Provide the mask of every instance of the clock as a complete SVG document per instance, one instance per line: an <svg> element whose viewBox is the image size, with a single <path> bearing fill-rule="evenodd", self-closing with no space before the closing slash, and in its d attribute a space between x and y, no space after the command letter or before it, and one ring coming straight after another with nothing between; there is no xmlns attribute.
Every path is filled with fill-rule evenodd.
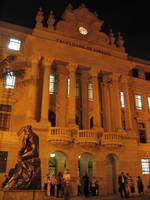
<svg viewBox="0 0 150 200"><path fill-rule="evenodd" d="M79 30L80 34L85 35L89 34L88 33L88 30L84 27L80 26L82 27L79 27Z"/></svg>

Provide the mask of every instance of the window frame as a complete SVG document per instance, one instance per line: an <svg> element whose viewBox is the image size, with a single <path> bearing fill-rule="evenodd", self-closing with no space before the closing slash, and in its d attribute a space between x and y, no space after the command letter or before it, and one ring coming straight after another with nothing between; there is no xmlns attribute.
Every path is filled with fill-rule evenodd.
<svg viewBox="0 0 150 200"><path fill-rule="evenodd" d="M150 175L150 158L141 158L141 165L142 175ZM145 167L144 165L145 163ZM147 163L147 167L146 165ZM143 162L142 163L142 161L143 161ZM145 161L145 162L144 163L144 161Z"/></svg>
<svg viewBox="0 0 150 200"><path fill-rule="evenodd" d="M56 95L57 93L57 83L58 85L57 74L55 73L53 73L49 75L49 94L52 95ZM53 78L54 81L52 81L52 76Z"/></svg>
<svg viewBox="0 0 150 200"><path fill-rule="evenodd" d="M8 48L9 50L20 51L21 49L21 43L22 43L20 39L13 38L9 38L8 44Z"/></svg>
<svg viewBox="0 0 150 200"><path fill-rule="evenodd" d="M94 99L94 86L92 81L90 79L88 82L88 99L89 101L93 101Z"/></svg>
<svg viewBox="0 0 150 200"><path fill-rule="evenodd" d="M134 93L134 98L135 106L136 110L141 111L143 110L143 99L142 94L138 93ZM140 99L135 97L142 97ZM141 106L137 105L140 104L141 104Z"/></svg>
<svg viewBox="0 0 150 200"><path fill-rule="evenodd" d="M16 75L12 72L8 72L5 77L4 86L6 89L14 89L16 86Z"/></svg>

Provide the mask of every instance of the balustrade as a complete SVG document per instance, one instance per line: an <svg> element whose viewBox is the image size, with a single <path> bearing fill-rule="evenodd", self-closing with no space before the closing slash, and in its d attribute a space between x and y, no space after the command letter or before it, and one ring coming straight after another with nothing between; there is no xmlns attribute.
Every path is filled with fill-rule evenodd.
<svg viewBox="0 0 150 200"><path fill-rule="evenodd" d="M118 133L119 132L115 133L117 132L107 132L109 133L105 132L102 137L101 140L101 145L113 145L122 146L123 144L123 135Z"/></svg>

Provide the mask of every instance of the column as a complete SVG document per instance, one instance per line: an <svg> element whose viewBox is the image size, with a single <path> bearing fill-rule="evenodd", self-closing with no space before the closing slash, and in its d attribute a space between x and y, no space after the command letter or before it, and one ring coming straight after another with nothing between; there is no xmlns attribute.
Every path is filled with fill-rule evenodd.
<svg viewBox="0 0 150 200"><path fill-rule="evenodd" d="M106 132L112 131L111 130L111 116L110 101L110 97L108 85L108 81L107 78L104 77L102 91L103 102L104 118L104 128Z"/></svg>
<svg viewBox="0 0 150 200"><path fill-rule="evenodd" d="M93 127L96 128L101 128L101 111L100 102L99 91L98 76L98 72L95 70L96 71L92 70L91 73L92 77L93 89L93 119L94 119L93 123Z"/></svg>
<svg viewBox="0 0 150 200"><path fill-rule="evenodd" d="M87 129L89 128L88 115L88 76L89 76L87 71L82 71L81 78L81 100L82 106L81 104L82 108L82 127L83 129Z"/></svg>
<svg viewBox="0 0 150 200"><path fill-rule="evenodd" d="M56 122L56 126L63 127L67 126L66 125L66 118L67 114L66 116L67 98L67 75L66 71L65 66L58 64L60 65L57 65L58 84L58 93L56 99L57 97L56 103L57 101L56 110L57 113L56 114L57 117Z"/></svg>
<svg viewBox="0 0 150 200"><path fill-rule="evenodd" d="M27 119L27 121L30 121L35 120L36 114L36 99L37 87L38 71L39 58L37 57L31 57L29 61L29 62L31 66L30 72L31 76L30 77L28 97L28 107L26 115Z"/></svg>
<svg viewBox="0 0 150 200"><path fill-rule="evenodd" d="M77 126L76 123L76 74L77 64L72 63L67 66L67 67L69 71L70 85L70 94L68 98L68 125L71 126Z"/></svg>
<svg viewBox="0 0 150 200"><path fill-rule="evenodd" d="M50 71L51 65L53 61L53 59L44 59L42 62L44 70L43 77L43 81L42 96L41 114L41 122L47 123L51 123L49 122L48 121L48 116L49 104L50 100L49 87L49 81Z"/></svg>
<svg viewBox="0 0 150 200"><path fill-rule="evenodd" d="M115 127L115 131L121 131L122 129L121 111L120 98L119 82L119 74L113 73L112 76L112 99L113 103L112 101L113 111L113 116L112 116L114 119Z"/></svg>
<svg viewBox="0 0 150 200"><path fill-rule="evenodd" d="M124 94L125 98L125 115L126 129L128 130L132 130L133 128L132 121L131 112L130 101L129 97L128 82L127 77L123 76L121 80L123 85Z"/></svg>

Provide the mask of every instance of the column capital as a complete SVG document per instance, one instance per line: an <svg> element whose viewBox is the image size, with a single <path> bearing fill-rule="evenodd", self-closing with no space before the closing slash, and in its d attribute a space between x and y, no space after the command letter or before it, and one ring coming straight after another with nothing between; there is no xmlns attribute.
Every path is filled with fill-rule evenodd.
<svg viewBox="0 0 150 200"><path fill-rule="evenodd" d="M70 63L67 65L67 69L70 71L68 72L75 72L78 66L78 64L74 63Z"/></svg>
<svg viewBox="0 0 150 200"><path fill-rule="evenodd" d="M128 83L128 76L124 75L122 75L121 78L121 82L124 83Z"/></svg>
<svg viewBox="0 0 150 200"><path fill-rule="evenodd" d="M120 74L116 73L112 73L111 77L112 81L118 81L120 76Z"/></svg>
<svg viewBox="0 0 150 200"><path fill-rule="evenodd" d="M90 75L93 77L97 77L99 72L99 70L97 69L91 69L90 71Z"/></svg>
<svg viewBox="0 0 150 200"><path fill-rule="evenodd" d="M49 66L53 63L54 59L55 58L50 57L52 58L47 57L43 57L41 58L43 66Z"/></svg>
<svg viewBox="0 0 150 200"><path fill-rule="evenodd" d="M40 61L41 57L40 56L36 56L35 55L31 56L27 59L30 65L31 63L31 65L34 64L38 64Z"/></svg>

